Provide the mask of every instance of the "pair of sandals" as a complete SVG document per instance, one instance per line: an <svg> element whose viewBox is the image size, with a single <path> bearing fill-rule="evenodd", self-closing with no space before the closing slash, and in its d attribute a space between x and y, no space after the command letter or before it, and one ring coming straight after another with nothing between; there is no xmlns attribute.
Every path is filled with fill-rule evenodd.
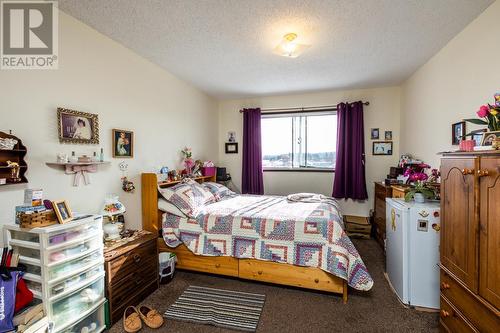
<svg viewBox="0 0 500 333"><path fill-rule="evenodd" d="M142 322L144 322L147 326L151 328L156 329L162 326L163 322L163 317L155 310L146 306L141 306L137 309L135 306L130 306L125 309L123 317L123 322L124 330L129 333L133 333L137 332L142 329Z"/></svg>

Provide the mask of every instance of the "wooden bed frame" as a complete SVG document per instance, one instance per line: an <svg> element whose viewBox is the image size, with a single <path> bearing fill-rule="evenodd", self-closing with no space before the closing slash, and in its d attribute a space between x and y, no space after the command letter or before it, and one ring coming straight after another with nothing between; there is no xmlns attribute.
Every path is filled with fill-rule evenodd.
<svg viewBox="0 0 500 333"><path fill-rule="evenodd" d="M178 256L177 268L192 271L203 272L271 283L342 294L343 302L347 303L348 293L347 282L318 268L308 267L251 259L239 259L227 256L218 257L195 255L184 245L173 248L168 247L160 235L162 224L162 216L163 212L158 209L158 187L163 188L172 186L180 182L158 182L157 175L153 173L143 173L141 177L142 185L142 219L143 229L150 231L158 235L158 248L160 252L173 252ZM202 183L206 181L216 182L215 176L195 177L196 182Z"/></svg>

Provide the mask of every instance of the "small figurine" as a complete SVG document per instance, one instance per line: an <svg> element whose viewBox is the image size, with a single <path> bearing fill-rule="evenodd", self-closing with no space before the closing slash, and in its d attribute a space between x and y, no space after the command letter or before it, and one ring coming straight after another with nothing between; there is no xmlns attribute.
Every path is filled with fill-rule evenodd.
<svg viewBox="0 0 500 333"><path fill-rule="evenodd" d="M165 166L160 169L160 174L168 174L169 172L169 168Z"/></svg>
<svg viewBox="0 0 500 333"><path fill-rule="evenodd" d="M134 186L133 182L128 180L127 177L123 177L121 178L122 182L122 188L125 192L129 193L133 193L135 189L135 184Z"/></svg>
<svg viewBox="0 0 500 333"><path fill-rule="evenodd" d="M7 167L11 168L11 176L9 180L11 182L16 183L21 181L21 178L19 177L20 167L18 163L17 162L13 162L9 160L7 162L6 160L7 166Z"/></svg>

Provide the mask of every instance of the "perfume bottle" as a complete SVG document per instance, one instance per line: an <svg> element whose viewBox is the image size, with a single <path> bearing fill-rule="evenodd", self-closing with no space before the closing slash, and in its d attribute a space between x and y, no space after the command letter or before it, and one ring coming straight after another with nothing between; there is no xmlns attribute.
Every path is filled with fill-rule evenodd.
<svg viewBox="0 0 500 333"><path fill-rule="evenodd" d="M100 159L99 157L100 162L104 162L104 155L103 148L101 148L100 151Z"/></svg>
<svg viewBox="0 0 500 333"><path fill-rule="evenodd" d="M71 157L69 158L69 162L73 163L77 163L78 161L78 159L75 153L75 151L72 151Z"/></svg>
<svg viewBox="0 0 500 333"><path fill-rule="evenodd" d="M99 160L98 155L97 157L97 152L94 151L93 154L92 161L94 162L98 162Z"/></svg>

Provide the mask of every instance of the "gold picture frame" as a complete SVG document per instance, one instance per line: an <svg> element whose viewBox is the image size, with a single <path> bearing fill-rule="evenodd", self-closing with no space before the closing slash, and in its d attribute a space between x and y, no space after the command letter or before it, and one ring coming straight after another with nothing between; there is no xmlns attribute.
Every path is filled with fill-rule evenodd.
<svg viewBox="0 0 500 333"><path fill-rule="evenodd" d="M57 201L52 201L53 209L55 213L60 224L63 224L68 222L72 220L73 218L73 214L66 200L59 200Z"/></svg>
<svg viewBox="0 0 500 333"><path fill-rule="evenodd" d="M59 107L57 110L58 132L59 140L61 143L86 144L99 144L99 128L98 115Z"/></svg>
<svg viewBox="0 0 500 333"><path fill-rule="evenodd" d="M113 145L112 154L113 158L133 158L134 154L134 132L132 131L117 129L112 129L112 139Z"/></svg>

